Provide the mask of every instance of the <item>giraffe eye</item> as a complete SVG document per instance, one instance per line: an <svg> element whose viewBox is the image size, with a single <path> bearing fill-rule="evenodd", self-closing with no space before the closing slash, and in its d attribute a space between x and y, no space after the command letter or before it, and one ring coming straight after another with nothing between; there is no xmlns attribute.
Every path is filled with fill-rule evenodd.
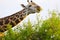
<svg viewBox="0 0 60 40"><path fill-rule="evenodd" d="M32 5L29 5L30 8Z"/></svg>

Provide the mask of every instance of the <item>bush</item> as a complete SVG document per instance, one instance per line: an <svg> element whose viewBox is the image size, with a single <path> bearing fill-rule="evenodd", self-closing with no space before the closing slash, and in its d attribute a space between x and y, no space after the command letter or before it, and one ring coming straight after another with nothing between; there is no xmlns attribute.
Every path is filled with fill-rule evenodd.
<svg viewBox="0 0 60 40"><path fill-rule="evenodd" d="M19 32L15 31L12 30L10 25L8 25L9 29L8 27L9 30L8 30L6 35L1 39L4 40L60 40L60 20L59 16L57 16L55 12L52 12L52 17L50 17L50 18L43 21L42 20L43 23L41 25L41 20L38 19L37 22L38 23L33 26L32 25L32 24L29 19L28 21L29 22L25 24L24 22L23 26L25 26L23 28L21 27L16 28L20 31ZM37 16L37 18L38 18L38 17ZM15 28L15 30L16 30L16 29Z"/></svg>

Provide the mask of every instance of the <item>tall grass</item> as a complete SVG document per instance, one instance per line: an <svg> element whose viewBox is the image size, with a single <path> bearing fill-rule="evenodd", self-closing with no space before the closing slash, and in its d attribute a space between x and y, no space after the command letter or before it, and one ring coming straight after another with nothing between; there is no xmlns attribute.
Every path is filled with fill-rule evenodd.
<svg viewBox="0 0 60 40"><path fill-rule="evenodd" d="M8 30L7 34L1 39L4 40L60 40L60 20L59 16L57 16L55 12L52 12L52 17L49 18L43 21L42 22L44 23L41 24L41 19L40 21L38 17L37 16L38 21L37 19L37 24L36 24L32 26L32 24L29 19L28 21L25 25L25 22L23 25L24 27L23 28L21 27L16 28L20 31L19 32L15 31L12 30L10 25L7 26L9 27ZM15 28L15 30L16 30L16 29Z"/></svg>

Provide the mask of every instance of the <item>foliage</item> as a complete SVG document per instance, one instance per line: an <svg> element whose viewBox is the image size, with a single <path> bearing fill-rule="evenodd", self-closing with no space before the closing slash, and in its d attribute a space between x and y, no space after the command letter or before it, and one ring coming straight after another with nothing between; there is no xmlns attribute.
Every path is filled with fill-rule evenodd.
<svg viewBox="0 0 60 40"><path fill-rule="evenodd" d="M24 23L23 26L25 27L22 28L21 26L17 28L19 31L20 32L14 31L12 30L10 25L8 25L9 29L8 27L9 31L8 29L7 33L3 38L3 40L60 40L60 20L59 16L57 16L55 12L52 12L52 17L50 17L50 18L43 21L42 20L43 23L41 25L41 19L40 21L38 17L37 16L38 21L37 19L37 25L36 23L33 27L32 24L29 19L28 22L29 23ZM15 28L15 30L16 30L16 29Z"/></svg>

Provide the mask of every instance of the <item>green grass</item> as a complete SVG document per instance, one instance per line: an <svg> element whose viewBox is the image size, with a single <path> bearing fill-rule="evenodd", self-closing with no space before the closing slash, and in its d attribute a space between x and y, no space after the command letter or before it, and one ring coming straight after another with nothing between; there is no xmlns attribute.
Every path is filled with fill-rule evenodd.
<svg viewBox="0 0 60 40"><path fill-rule="evenodd" d="M19 32L15 31L12 30L10 25L8 25L9 28L7 29L9 29L7 33L2 39L3 40L60 40L60 16L57 16L55 12L52 12L52 17L45 20L44 21L40 20L39 19L37 15L37 17L38 21L37 19L37 24L36 24L32 26L32 23L31 23L29 19L28 22L25 24L24 22L23 25L25 27L21 28L23 27L19 27L16 29L15 30L19 29L17 30L19 30ZM41 23L42 21L42 25Z"/></svg>

